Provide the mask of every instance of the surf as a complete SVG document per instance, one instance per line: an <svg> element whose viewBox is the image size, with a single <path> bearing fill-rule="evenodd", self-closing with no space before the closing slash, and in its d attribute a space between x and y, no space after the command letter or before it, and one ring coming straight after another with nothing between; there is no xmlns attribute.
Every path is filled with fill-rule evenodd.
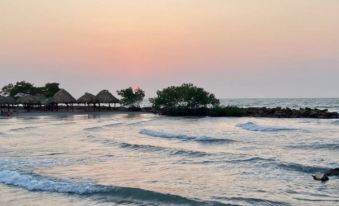
<svg viewBox="0 0 339 206"><path fill-rule="evenodd" d="M0 170L0 183L10 186L17 187L34 192L40 192L63 193L83 196L90 197L104 201L109 201L121 203L122 202L138 203L156 205L226 205L220 202L197 200L199 199L192 199L172 194L166 194L153 191L130 187L108 186L87 182L78 182L43 176L32 173L21 173L17 171L7 170Z"/></svg>
<svg viewBox="0 0 339 206"><path fill-rule="evenodd" d="M246 122L248 123L239 124L236 126L245 130L257 132L272 132L287 131L296 130L292 128L274 127L270 126L266 126L258 125L252 122Z"/></svg>
<svg viewBox="0 0 339 206"><path fill-rule="evenodd" d="M197 136L182 134L177 133L173 133L163 132L146 129L141 129L139 132L140 134L152 137L156 137L168 139L176 139L182 141L191 141L205 144L220 143L231 143L235 142L235 140L229 139L216 138L207 136Z"/></svg>

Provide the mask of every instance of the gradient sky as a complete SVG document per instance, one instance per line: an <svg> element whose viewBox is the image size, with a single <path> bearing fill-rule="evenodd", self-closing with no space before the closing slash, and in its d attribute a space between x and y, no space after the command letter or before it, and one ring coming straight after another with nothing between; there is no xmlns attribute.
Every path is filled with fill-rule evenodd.
<svg viewBox="0 0 339 206"><path fill-rule="evenodd" d="M176 85L186 82L192 82L214 93L220 97L339 97L339 0L333 0L58 0L54 1L40 0L0 0L0 85L21 80L27 80L39 85L49 81L56 81L77 97L87 91L95 93L104 88L114 91L130 86L139 86L146 90L147 96L153 96L156 90L172 85Z"/></svg>

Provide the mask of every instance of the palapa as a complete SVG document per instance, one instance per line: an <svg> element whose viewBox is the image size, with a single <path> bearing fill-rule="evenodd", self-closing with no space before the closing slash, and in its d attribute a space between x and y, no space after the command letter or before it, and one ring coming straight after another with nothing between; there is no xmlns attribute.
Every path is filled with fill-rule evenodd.
<svg viewBox="0 0 339 206"><path fill-rule="evenodd" d="M39 97L28 94L28 95L23 96L17 99L17 102L18 104L33 105L41 104L41 99Z"/></svg>
<svg viewBox="0 0 339 206"><path fill-rule="evenodd" d="M119 103L119 100L115 97L107 90L103 90L99 92L96 96L96 97L98 101L98 103Z"/></svg>
<svg viewBox="0 0 339 206"><path fill-rule="evenodd" d="M77 100L77 103L92 104L94 104L98 102L96 96L95 96L92 94L86 92L86 93Z"/></svg>
<svg viewBox="0 0 339 206"><path fill-rule="evenodd" d="M53 97L48 97L50 98L46 98L41 101L42 104L48 106L46 105L50 105L54 103Z"/></svg>
<svg viewBox="0 0 339 206"><path fill-rule="evenodd" d="M7 96L0 96L0 105L6 105L15 104L16 102L14 98Z"/></svg>
<svg viewBox="0 0 339 206"><path fill-rule="evenodd" d="M70 93L63 89L59 90L53 97L53 102L56 103L62 103L67 104L72 103L76 103L76 100L75 99Z"/></svg>

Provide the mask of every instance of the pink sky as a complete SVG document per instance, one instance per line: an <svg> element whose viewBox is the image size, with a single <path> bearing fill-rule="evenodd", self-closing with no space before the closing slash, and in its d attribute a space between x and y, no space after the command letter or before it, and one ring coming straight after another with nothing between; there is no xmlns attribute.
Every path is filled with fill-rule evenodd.
<svg viewBox="0 0 339 206"><path fill-rule="evenodd" d="M57 81L77 96L87 91L95 93L104 87L113 91L131 85L138 85L146 90L147 96L152 96L156 90L167 86L184 82L192 82L204 87L222 97L339 97L339 89L339 1L335 0L159 0L62 0L55 1L36 0L1 0L0 5L0 68L1 72L0 81L1 85L20 80L27 80L39 84L49 81Z"/></svg>

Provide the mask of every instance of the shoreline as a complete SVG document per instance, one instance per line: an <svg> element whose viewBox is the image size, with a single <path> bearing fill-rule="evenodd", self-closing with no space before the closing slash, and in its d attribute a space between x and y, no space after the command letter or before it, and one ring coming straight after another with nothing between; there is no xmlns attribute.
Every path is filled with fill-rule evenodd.
<svg viewBox="0 0 339 206"><path fill-rule="evenodd" d="M227 107L207 108L192 109L178 108L167 110L157 110L151 107L133 108L118 107L116 108L103 107L96 110L90 108L76 107L71 108L61 107L57 110L48 110L41 108L33 108L28 111L22 107L10 108L9 113L6 109L2 109L2 113L1 117L8 117L26 115L33 114L31 115L40 114L52 115L73 114L117 114L121 113L126 114L156 114L166 116L196 117L247 117L270 118L301 118L324 119L339 119L339 113L330 111L326 109L322 110L318 109L305 108L295 109L277 107L273 108L261 107L250 107L244 108L228 106Z"/></svg>

